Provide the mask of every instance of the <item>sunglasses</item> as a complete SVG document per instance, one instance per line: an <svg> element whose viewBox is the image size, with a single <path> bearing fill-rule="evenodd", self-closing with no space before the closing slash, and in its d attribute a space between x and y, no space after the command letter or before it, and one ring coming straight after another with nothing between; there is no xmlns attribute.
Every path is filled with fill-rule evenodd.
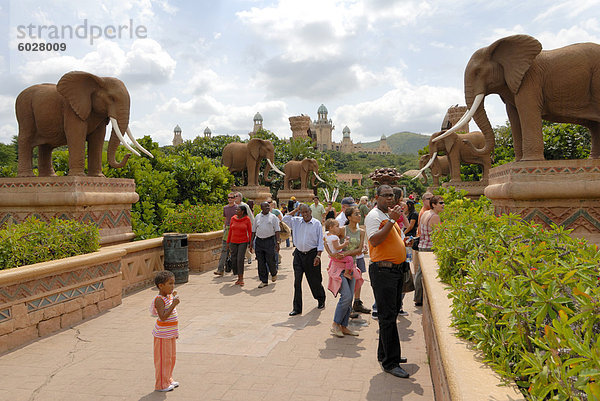
<svg viewBox="0 0 600 401"><path fill-rule="evenodd" d="M237 196L228 196L229 199L235 198Z"/></svg>
<svg viewBox="0 0 600 401"><path fill-rule="evenodd" d="M433 198L426 198L422 199L425 201L429 201Z"/></svg>
<svg viewBox="0 0 600 401"><path fill-rule="evenodd" d="M386 197L390 198L394 196L393 192L392 194L385 194L379 195L382 197Z"/></svg>

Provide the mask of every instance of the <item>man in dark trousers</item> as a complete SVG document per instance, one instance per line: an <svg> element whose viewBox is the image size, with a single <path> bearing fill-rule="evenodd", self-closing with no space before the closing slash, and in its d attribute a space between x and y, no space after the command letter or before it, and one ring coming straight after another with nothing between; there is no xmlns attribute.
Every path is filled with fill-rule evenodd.
<svg viewBox="0 0 600 401"><path fill-rule="evenodd" d="M252 231L252 238L250 242L250 252L255 242L255 253L258 264L258 271L260 282L258 288L262 288L268 285L268 274L271 273L272 281L275 282L277 278L277 267L275 255L279 252L280 242L280 223L279 218L270 212L271 208L269 202L261 202L261 212L255 218Z"/></svg>
<svg viewBox="0 0 600 401"><path fill-rule="evenodd" d="M324 248L322 226L320 222L313 218L309 206L302 204L282 218L283 220L292 230L293 241L296 248L293 254L294 286L294 292L293 309L288 316L294 316L302 313L302 280L303 274L305 274L313 296L318 302L318 309L323 309L325 306L325 301L326 297L324 287L322 286L321 263L321 254ZM301 216L293 216L296 212L300 212Z"/></svg>
<svg viewBox="0 0 600 401"><path fill-rule="evenodd" d="M406 269L410 268L406 260L406 250L400 227L396 222L402 215L401 207L395 204L394 193L391 187L387 185L380 185L377 190L377 206L370 211L365 219L365 227L369 245L369 251L371 262L369 266L369 275L378 311L379 333L379 340L377 356L385 372L401 378L408 378L410 374L401 367L399 363L406 363L406 358L402 358L396 319L402 300L402 290Z"/></svg>

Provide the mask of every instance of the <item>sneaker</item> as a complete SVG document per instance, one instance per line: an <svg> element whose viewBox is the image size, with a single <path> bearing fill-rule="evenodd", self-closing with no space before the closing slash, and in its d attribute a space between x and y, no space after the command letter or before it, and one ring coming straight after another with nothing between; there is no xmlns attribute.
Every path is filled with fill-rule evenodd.
<svg viewBox="0 0 600 401"><path fill-rule="evenodd" d="M213 274L219 276L223 276L224 274L224 272L222 271L217 271L213 272Z"/></svg>
<svg viewBox="0 0 600 401"><path fill-rule="evenodd" d="M251 264L252 263L252 259L250 258L247 259L247 264Z"/></svg>
<svg viewBox="0 0 600 401"><path fill-rule="evenodd" d="M258 286L258 288L263 288L269 285L268 284L268 283L261 282Z"/></svg>
<svg viewBox="0 0 600 401"><path fill-rule="evenodd" d="M408 312L404 311L405 310L400 310L398 313L399 316L408 316Z"/></svg>
<svg viewBox="0 0 600 401"><path fill-rule="evenodd" d="M172 384L171 385L175 388L179 387L179 382L175 381L174 381L170 383Z"/></svg>
<svg viewBox="0 0 600 401"><path fill-rule="evenodd" d="M173 384L170 385L166 388L164 389L156 390L154 391L162 392L166 392L173 391L174 387L175 388Z"/></svg>
<svg viewBox="0 0 600 401"><path fill-rule="evenodd" d="M357 312L351 312L349 317L353 319L354 319L359 317L359 313Z"/></svg>
<svg viewBox="0 0 600 401"><path fill-rule="evenodd" d="M377 311L373 311L371 314L372 318L375 320L379 319L378 318L378 313Z"/></svg>

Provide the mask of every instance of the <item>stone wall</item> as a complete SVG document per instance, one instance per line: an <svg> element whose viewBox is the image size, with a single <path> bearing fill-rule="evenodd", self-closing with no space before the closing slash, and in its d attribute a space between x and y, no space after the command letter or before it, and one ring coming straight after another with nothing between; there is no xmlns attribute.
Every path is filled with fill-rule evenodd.
<svg viewBox="0 0 600 401"><path fill-rule="evenodd" d="M122 296L121 273L121 258L126 252L122 249L112 249L79 256L2 271L0 275L0 353L47 334L72 326L84 319L89 318L120 304Z"/></svg>
<svg viewBox="0 0 600 401"><path fill-rule="evenodd" d="M0 353L4 352L41 337L72 326L83 320L97 315L120 304L123 296L134 291L152 286L155 273L164 269L163 237L104 247L99 252L0 271ZM216 268L220 255L223 231L188 235L188 250L190 271L202 272Z"/></svg>

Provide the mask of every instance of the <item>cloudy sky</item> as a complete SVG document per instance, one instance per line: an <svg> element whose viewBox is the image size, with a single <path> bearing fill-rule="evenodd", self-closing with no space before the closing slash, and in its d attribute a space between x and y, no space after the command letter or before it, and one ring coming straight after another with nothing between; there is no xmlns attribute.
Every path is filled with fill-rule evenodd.
<svg viewBox="0 0 600 401"><path fill-rule="evenodd" d="M464 103L463 88L464 68L473 51L509 34L525 33L536 37L547 50L578 42L592 41L600 43L600 0L460 0L448 1L412 0L291 0L183 1L161 0L44 0L0 0L0 142L7 143L18 132L13 103L21 90L36 83L56 83L65 72L83 70L102 76L115 76L124 81L131 94L131 129L137 137L149 135L162 145L170 144L175 124L181 125L184 139L191 139L202 133L207 125L216 134L246 134L251 130L254 113L261 112L265 127L282 138L291 136L288 117L303 114L315 119L319 104L325 104L335 125L334 140L341 141L342 127L349 125L354 141L372 141L401 130L429 134L438 130L449 105ZM501 101L496 95L486 98L486 108L494 126L504 124L507 118ZM36 42L65 44L65 51L18 51L18 45ZM58 36L50 37L52 27L58 28Z"/></svg>

